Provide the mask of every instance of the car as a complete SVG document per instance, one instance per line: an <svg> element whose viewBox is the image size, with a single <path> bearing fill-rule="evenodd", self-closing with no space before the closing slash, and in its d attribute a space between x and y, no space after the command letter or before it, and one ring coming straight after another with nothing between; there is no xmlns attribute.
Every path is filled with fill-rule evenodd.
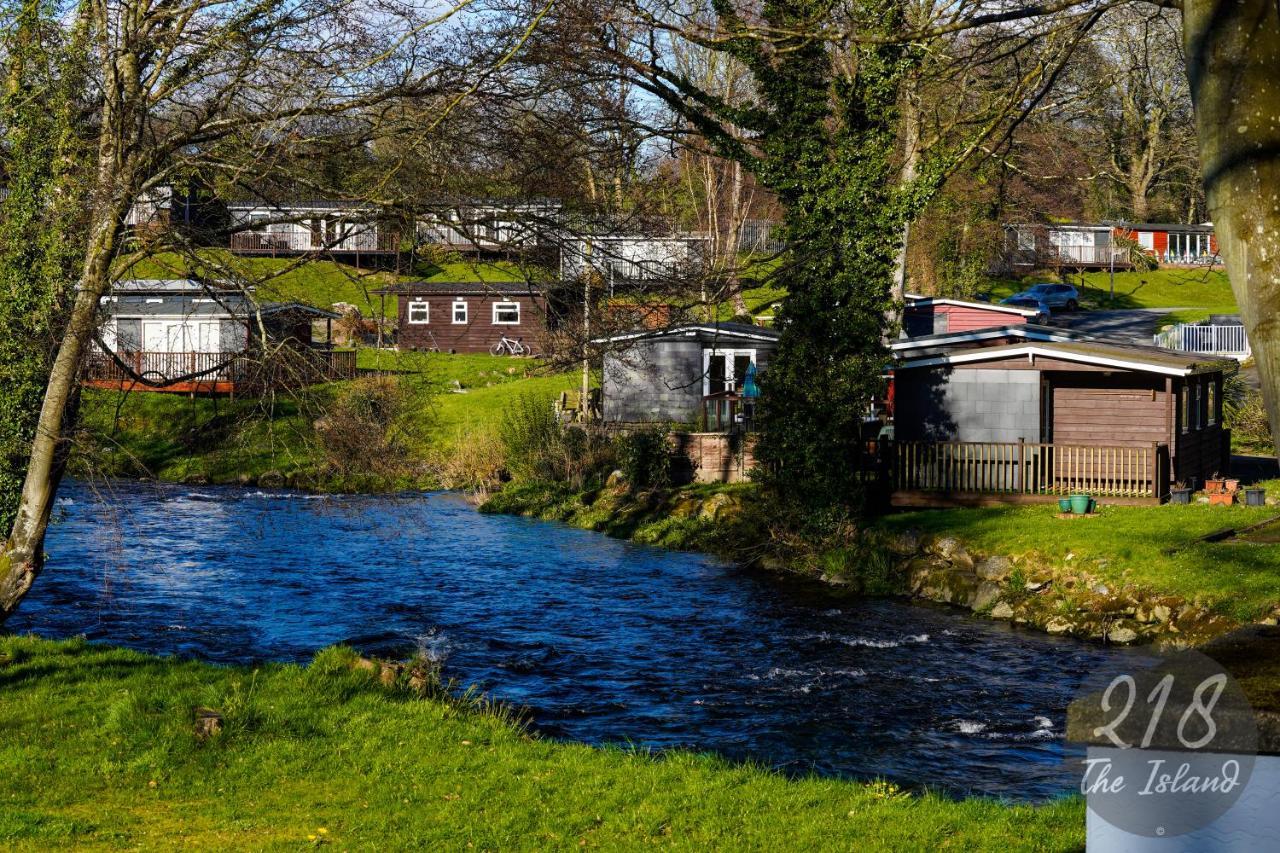
<svg viewBox="0 0 1280 853"><path fill-rule="evenodd" d="M1018 308L1032 309L1037 311L1036 317L1032 318L1032 322L1042 325L1047 323L1051 315L1051 309L1048 304L1038 297L1024 293L1020 293L1003 299L1000 304Z"/></svg>
<svg viewBox="0 0 1280 853"><path fill-rule="evenodd" d="M1054 309L1063 309L1069 311L1076 311L1079 307L1079 293L1076 287L1066 284L1044 283L1038 283L1032 285L1014 296L1031 296L1039 299Z"/></svg>

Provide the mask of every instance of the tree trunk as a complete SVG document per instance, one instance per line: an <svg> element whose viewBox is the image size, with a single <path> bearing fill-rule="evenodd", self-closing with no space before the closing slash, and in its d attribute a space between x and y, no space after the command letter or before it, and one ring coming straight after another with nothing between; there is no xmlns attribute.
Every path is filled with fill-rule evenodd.
<svg viewBox="0 0 1280 853"><path fill-rule="evenodd" d="M1230 3L1186 0L1184 8L1184 35L1207 203L1232 288L1241 311L1257 364L1276 449L1280 455L1280 148L1280 89L1274 80L1280 65L1280 10L1274 0L1236 0Z"/></svg>

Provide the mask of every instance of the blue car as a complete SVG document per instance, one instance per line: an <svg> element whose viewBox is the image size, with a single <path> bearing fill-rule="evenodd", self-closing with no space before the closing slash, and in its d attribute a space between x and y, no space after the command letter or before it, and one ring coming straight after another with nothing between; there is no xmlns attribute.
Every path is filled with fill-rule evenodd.
<svg viewBox="0 0 1280 853"><path fill-rule="evenodd" d="M1079 310L1079 291L1073 286L1064 284L1044 283L1038 283L1004 300L1003 304L1014 304L1011 300L1022 299L1033 299L1043 303L1051 309L1062 309L1068 311Z"/></svg>

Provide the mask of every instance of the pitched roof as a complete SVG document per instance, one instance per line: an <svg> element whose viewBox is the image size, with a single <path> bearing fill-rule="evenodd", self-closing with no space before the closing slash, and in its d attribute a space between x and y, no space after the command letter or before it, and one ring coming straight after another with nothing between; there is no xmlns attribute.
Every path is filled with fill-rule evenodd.
<svg viewBox="0 0 1280 853"><path fill-rule="evenodd" d="M545 292L542 287L527 281L505 282L457 282L420 281L397 283L373 292L377 295L474 295L541 296Z"/></svg>
<svg viewBox="0 0 1280 853"><path fill-rule="evenodd" d="M1035 358L1040 357L1133 371L1180 377L1223 369L1224 359L1205 358L1201 355L1148 346L1124 344L1097 340L1082 341L1036 342L952 350L905 359L896 366L900 369L939 366L1023 357L1034 363Z"/></svg>
<svg viewBox="0 0 1280 853"><path fill-rule="evenodd" d="M682 338L691 338L709 341L747 340L761 342L776 342L780 336L780 332L775 329L739 323L707 323L705 324L688 324L664 329L648 330L637 330L594 339L591 343L613 343L636 340L651 340L677 337Z"/></svg>

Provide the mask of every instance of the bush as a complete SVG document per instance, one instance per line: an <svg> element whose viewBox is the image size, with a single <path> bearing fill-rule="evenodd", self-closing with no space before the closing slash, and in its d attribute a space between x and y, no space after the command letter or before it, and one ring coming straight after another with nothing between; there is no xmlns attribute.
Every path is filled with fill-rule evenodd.
<svg viewBox="0 0 1280 853"><path fill-rule="evenodd" d="M410 394L397 376L378 376L353 380L341 389L325 413L314 425L319 442L329 465L340 474L371 475L394 478L409 468L405 426Z"/></svg>
<svg viewBox="0 0 1280 853"><path fill-rule="evenodd" d="M671 470L672 458L668 430L664 428L651 428L636 431L619 437L616 441L616 450L618 465L631 488L637 490L668 487L671 483Z"/></svg>
<svg viewBox="0 0 1280 853"><path fill-rule="evenodd" d="M579 488L592 481L612 465L613 455L610 445L594 432L575 425L562 425L557 418L550 398L533 395L522 395L504 412L499 431L506 469L513 480L542 480L564 482Z"/></svg>
<svg viewBox="0 0 1280 853"><path fill-rule="evenodd" d="M1238 373L1227 378L1224 384L1223 403L1224 425L1232 430L1233 440L1243 446L1269 449L1273 441L1268 415L1260 392L1248 386Z"/></svg>

